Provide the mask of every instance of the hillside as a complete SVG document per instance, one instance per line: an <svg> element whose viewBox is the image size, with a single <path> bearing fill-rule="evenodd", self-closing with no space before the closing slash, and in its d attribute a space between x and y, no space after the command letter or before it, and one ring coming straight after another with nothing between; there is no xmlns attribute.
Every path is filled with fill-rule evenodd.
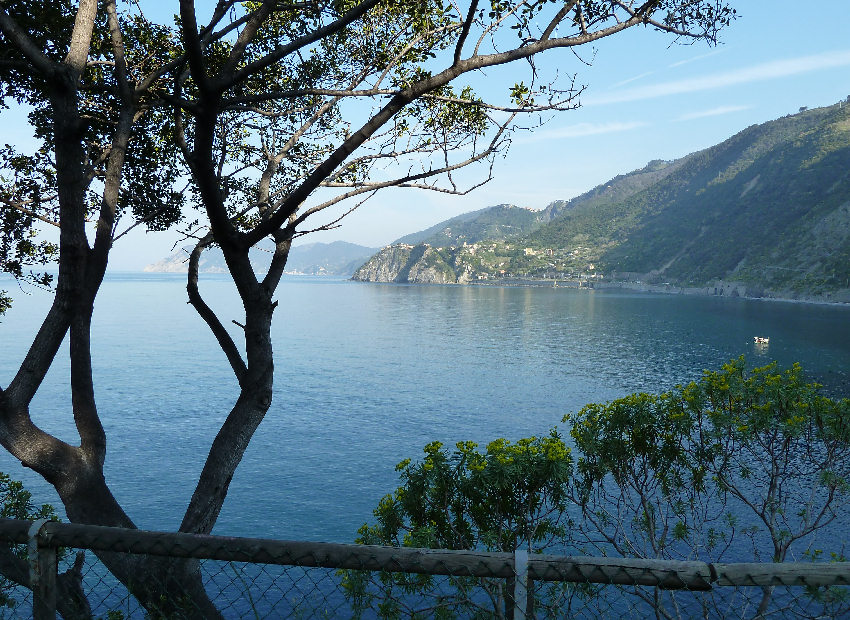
<svg viewBox="0 0 850 620"><path fill-rule="evenodd" d="M503 204L463 214L437 224L427 229L400 238L371 258L354 273L354 280L386 282L437 283L461 283L517 276L526 277L545 276L549 261L543 260L547 253L516 249L525 244L524 237L535 231L544 232L552 221L578 209L588 210L600 205L607 205L631 196L675 171L680 163L655 160L643 168L617 177L571 200L556 200L539 211ZM578 270L584 260L584 251L553 250L547 258L560 257ZM426 251L426 246L441 249L437 251ZM516 246L510 244L509 240L517 240Z"/></svg>
<svg viewBox="0 0 850 620"><path fill-rule="evenodd" d="M525 235L542 226L551 219L551 212L537 211L508 204L502 204L463 214L437 224L425 230L407 235L396 240L392 245L404 244L409 245L426 244L437 247L454 246L492 239L507 239Z"/></svg>
<svg viewBox="0 0 850 620"><path fill-rule="evenodd" d="M523 236L482 235L474 244L436 243L445 264L438 269L441 280L461 282L507 278L587 278L666 283L686 287L704 287L720 281L740 283L750 294L825 295L850 289L850 107L841 104L794 114L746 129L720 144L672 162L656 160L640 170L617 177L570 201L558 201L536 214L540 225ZM371 258L371 272L357 271L354 278L372 280L381 270L380 256ZM404 265L391 281L403 281L403 270L418 272L415 264ZM454 280L445 273L446 267L454 273Z"/></svg>
<svg viewBox="0 0 850 620"><path fill-rule="evenodd" d="M619 211L634 218L636 225L610 235L619 242L600 256L602 270L638 272L687 284L702 284L714 279L737 280L775 290L787 289L817 293L848 287L850 274L850 122L847 107L832 107L803 113L747 129L721 144L698 154L666 181L622 203Z"/></svg>
<svg viewBox="0 0 850 620"><path fill-rule="evenodd" d="M311 275L336 275L347 276L352 274L376 249L340 241L329 243L312 243L295 246L291 249L286 268L287 272ZM180 249L158 262L144 267L145 272L187 273L188 249ZM223 273L227 271L223 256L219 248L211 248L202 255L199 266L201 273ZM253 266L260 272L267 270L271 259L271 247L252 249L251 258Z"/></svg>
<svg viewBox="0 0 850 620"><path fill-rule="evenodd" d="M626 199L574 209L524 240L538 247L586 244L596 248L597 267L605 273L628 272L687 285L702 285L715 279L736 280L775 289L789 288L816 292L845 286L848 240L847 204L850 199L850 184L847 174L850 161L850 125L847 107L834 106L806 112L747 129L720 144L680 160L675 172Z"/></svg>

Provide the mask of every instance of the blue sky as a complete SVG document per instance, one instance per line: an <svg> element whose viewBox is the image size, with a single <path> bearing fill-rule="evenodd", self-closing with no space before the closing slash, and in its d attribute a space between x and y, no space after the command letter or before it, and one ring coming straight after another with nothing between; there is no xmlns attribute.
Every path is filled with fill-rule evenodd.
<svg viewBox="0 0 850 620"><path fill-rule="evenodd" d="M798 111L801 106L814 107L829 105L850 95L850 41L846 19L847 0L823 0L813 4L817 10L803 10L795 0L743 0L735 4L740 17L721 36L721 44L713 48L702 43L678 45L668 36L645 29L634 29L580 50L581 60L565 49L544 55L536 62L542 70L564 76L577 74L577 83L586 85L579 109L559 113L543 127L516 135L507 157L497 162L494 181L466 196L453 196L413 190L386 190L346 218L340 228L303 237L302 242L344 240L377 247L461 213L505 202L538 209L555 200L572 198L616 175L642 167L652 159L673 159L720 142L747 127ZM138 270L168 254L176 239L172 233L138 233L123 238L114 248L110 270ZM514 67L495 69L482 76L488 87L505 89L522 77ZM27 141L27 129L4 113L4 142Z"/></svg>

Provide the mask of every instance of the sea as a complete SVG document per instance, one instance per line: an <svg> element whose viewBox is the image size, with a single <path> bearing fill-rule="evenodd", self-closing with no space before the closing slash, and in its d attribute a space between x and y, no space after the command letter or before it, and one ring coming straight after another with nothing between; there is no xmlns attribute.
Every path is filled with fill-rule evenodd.
<svg viewBox="0 0 850 620"><path fill-rule="evenodd" d="M850 395L850 307L773 301L543 287L431 286L360 283L327 277L286 276L280 284L274 325L275 385L273 404L238 469L214 534L351 543L381 497L398 486L397 462L421 456L423 445L436 440L450 446L466 439L483 444L501 437L513 440L564 428L562 416L592 402L604 402L637 391L657 392L700 377L703 371L743 355L750 366L797 363L831 395ZM237 381L207 327L186 302L185 276L177 274L114 273L108 275L98 296L93 325L94 382L108 443L105 476L118 499L139 528L174 531L178 527L214 435L236 398ZM13 294L15 305L0 321L0 387L9 384L51 302L49 293L21 288L7 279L0 286ZM66 342L31 407L36 424L67 441L77 443L71 412ZM224 275L202 275L201 291L238 339L243 314L235 289ZM24 481L38 503L59 503L52 489L5 452L0 457L0 470ZM767 346L753 344L754 335L771 338Z"/></svg>

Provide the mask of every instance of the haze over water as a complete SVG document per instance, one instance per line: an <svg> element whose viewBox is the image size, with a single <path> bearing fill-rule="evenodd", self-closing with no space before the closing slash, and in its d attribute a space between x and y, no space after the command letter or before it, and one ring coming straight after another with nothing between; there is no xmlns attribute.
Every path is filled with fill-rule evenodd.
<svg viewBox="0 0 850 620"><path fill-rule="evenodd" d="M396 462L419 455L429 441L512 439L544 433L586 403L609 400L636 391L662 391L744 353L750 365L801 362L809 375L835 394L850 394L850 308L776 302L544 288L376 285L322 278L286 277L279 290L275 322L276 369L274 402L236 474L215 534L351 542L381 496L397 487ZM95 385L108 440L106 476L117 497L140 528L176 530L214 434L236 397L235 378L207 328L186 301L184 276L163 274L117 274L107 278L95 307L93 342ZM15 305L0 325L0 381L10 381L50 303L48 294L16 295ZM67 441L77 443L67 391L68 373L67 348L63 348L33 405L34 421ZM231 319L242 321L241 304L224 276L202 276L202 291L238 337ZM37 502L59 503L51 489L4 452L0 469L28 483ZM771 337L766 349L752 344L755 335Z"/></svg>

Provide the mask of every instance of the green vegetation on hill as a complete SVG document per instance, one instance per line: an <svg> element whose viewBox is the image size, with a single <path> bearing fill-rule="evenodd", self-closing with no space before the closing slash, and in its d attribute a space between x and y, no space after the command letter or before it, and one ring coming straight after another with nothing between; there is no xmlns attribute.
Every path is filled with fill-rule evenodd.
<svg viewBox="0 0 850 620"><path fill-rule="evenodd" d="M443 275L440 282L464 282L505 278L574 278L582 274L704 288L719 280L741 283L753 291L821 295L850 291L850 106L842 104L806 111L747 128L722 143L671 162L656 160L641 169L619 176L571 200L554 202L538 213L505 204L463 215L398 241L413 245L423 243L442 248L443 264L454 269L454 277ZM370 260L374 269L381 255ZM418 272L414 263L407 270Z"/></svg>
<svg viewBox="0 0 850 620"><path fill-rule="evenodd" d="M846 206L850 197L850 137L847 108L835 106L799 114L747 129L719 145L690 156L677 171L662 181L618 204L618 218L600 223L597 235L614 243L599 254L601 266L605 271L654 272L665 279L688 284L702 284L715 279L733 279L771 287L797 289L819 292L847 286L849 262L838 265L832 256L846 255L848 244Z"/></svg>
<svg viewBox="0 0 850 620"><path fill-rule="evenodd" d="M682 166L687 157L673 162L654 160L648 163L646 167L617 177L568 202L570 208L562 212L546 226L528 236L527 241L538 247L566 247L577 244L605 244L622 230L628 229L630 221L628 214L621 213L620 205L646 189L654 186L665 179Z"/></svg>
<svg viewBox="0 0 850 620"><path fill-rule="evenodd" d="M525 235L545 224L547 220L543 212L536 211L507 204L503 204L456 216L425 230L402 237L393 243L416 245L422 243L437 247L447 247L493 239L506 239Z"/></svg>

